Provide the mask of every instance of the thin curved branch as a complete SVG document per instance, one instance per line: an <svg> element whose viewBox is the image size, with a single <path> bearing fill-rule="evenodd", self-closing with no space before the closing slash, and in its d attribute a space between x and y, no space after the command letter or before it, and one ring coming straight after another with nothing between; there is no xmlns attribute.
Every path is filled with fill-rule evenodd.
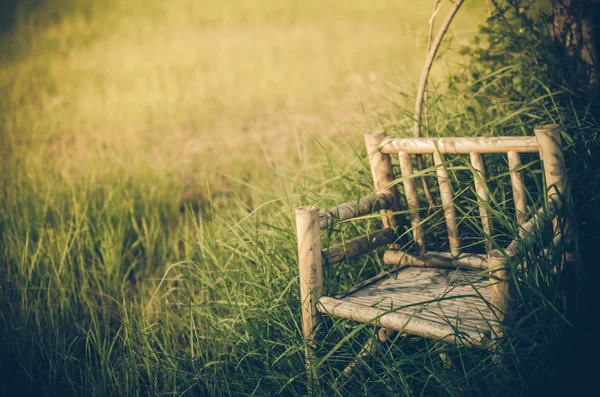
<svg viewBox="0 0 600 397"><path fill-rule="evenodd" d="M421 125L423 109L423 105L428 78L434 60L443 38L448 29L450 24L464 1L465 0L456 0L452 8L444 20L440 29L434 41L431 45L431 49L429 49L429 42L435 16L439 10L440 1L438 0L435 5L433 14L430 20L430 31L428 41L428 54L421 76L418 89L415 107L415 119L413 129L413 137L420 137L421 133ZM433 208L435 204L425 176L423 174L420 179L429 205L429 211ZM416 158L418 171L422 171L424 167L423 163L423 159L421 155L417 155Z"/></svg>
<svg viewBox="0 0 600 397"><path fill-rule="evenodd" d="M428 77L436 55L438 51L443 38L449 27L454 17L464 2L464 0L456 0L452 8L444 20L436 37L432 45L432 47L427 57L421 76L418 89L415 107L415 119L413 129L413 137L420 137L421 131L421 126L422 108Z"/></svg>

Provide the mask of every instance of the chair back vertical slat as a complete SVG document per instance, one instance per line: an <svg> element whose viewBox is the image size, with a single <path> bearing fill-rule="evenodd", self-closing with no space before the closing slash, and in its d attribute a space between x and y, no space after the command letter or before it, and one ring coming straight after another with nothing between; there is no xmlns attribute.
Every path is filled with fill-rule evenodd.
<svg viewBox="0 0 600 397"><path fill-rule="evenodd" d="M423 227L419 211L419 205L415 179L413 175L413 170L412 161L410 155L404 152L400 152L398 155L403 181L406 199L410 213L410 221L414 240L417 245L419 254L425 253L426 249Z"/></svg>
<svg viewBox="0 0 600 397"><path fill-rule="evenodd" d="M457 223L455 205L454 205L452 189L448 173L444 165L444 158L442 154L438 152L434 152L433 155L439 187L440 195L442 203L448 234L450 249L452 255L457 257L460 253L460 245L459 232Z"/></svg>
<svg viewBox="0 0 600 397"><path fill-rule="evenodd" d="M527 201L527 196L523 180L522 171L518 169L522 164L520 154L514 151L508 151L507 155L513 194L514 206L515 204L516 220L518 225L522 225L526 221Z"/></svg>
<svg viewBox="0 0 600 397"><path fill-rule="evenodd" d="M391 194L394 198L394 203L392 208L379 211L383 215L382 221L385 228L396 228L402 225L401 218L397 215L388 214L399 210L399 195L396 185L391 185L394 179L394 174L390 155L382 153L379 149L379 145L386 137L385 131L376 131L364 135L365 142L372 176L376 192L380 194L386 193Z"/></svg>
<svg viewBox="0 0 600 397"><path fill-rule="evenodd" d="M485 242L486 251L490 251L492 245L491 242L491 238L493 235L493 219L489 213L486 204L490 202L489 192L487 187L484 162L481 154L476 152L470 152L470 158L471 164L474 170L474 183L479 205L479 209L483 231L488 237Z"/></svg>

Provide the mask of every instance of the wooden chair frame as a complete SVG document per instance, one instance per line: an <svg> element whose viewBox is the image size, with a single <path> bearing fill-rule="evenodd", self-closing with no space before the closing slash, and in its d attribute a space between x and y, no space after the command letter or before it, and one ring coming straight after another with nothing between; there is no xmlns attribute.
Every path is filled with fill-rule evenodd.
<svg viewBox="0 0 600 397"><path fill-rule="evenodd" d="M306 343L306 359L309 384L315 387L318 377L314 354L316 343L315 332L324 314L381 326L378 337L383 342L394 330L454 344L479 347L489 346L490 342L503 337L503 327L509 324L514 315L516 297L510 269L519 264L527 253L522 248L524 244L535 239L536 231L553 224L555 232L554 245L562 238L561 247L568 247L563 237L573 238L564 226L560 231L556 218L561 215L566 192L567 178L561 146L560 130L556 124L535 127L535 136L518 137L468 138L387 138L384 131L366 134L365 139L376 194L365 197L356 202L342 204L324 211L314 206L304 206L296 209L300 290L303 332ZM322 262L333 264L387 244L388 248L383 257L384 264L396 265L396 270L407 267L487 270L489 275L489 293L491 321L488 334L466 333L467 337L459 336L454 327L392 310L384 312L379 308L348 301L345 297L387 276L390 272L383 273L336 297L325 296L323 288ZM493 233L492 219L483 202L489 200L482 155L489 153L505 153L508 157L519 236L503 252L491 249L491 245L486 244L487 254L464 254L461 250L452 190L444 163L444 154L468 154L474 171L475 187L480 205L482 229L490 238ZM423 227L418 209L416 184L410 155L429 154L433 156L451 252L428 252L425 244ZM526 194L519 168L521 164L520 153L539 153L543 164L548 204L544 206L530 219L526 220ZM337 223L379 211L382 215L383 229L322 250L320 231ZM417 254L400 251L397 245L395 230L403 221L395 212L399 211L399 192L392 183L395 179L390 155L398 155L406 199L410 213L411 230L417 247ZM368 344L359 354L364 357L373 348ZM347 374L357 364L353 363L346 368ZM568 252L564 256L573 260L573 254Z"/></svg>

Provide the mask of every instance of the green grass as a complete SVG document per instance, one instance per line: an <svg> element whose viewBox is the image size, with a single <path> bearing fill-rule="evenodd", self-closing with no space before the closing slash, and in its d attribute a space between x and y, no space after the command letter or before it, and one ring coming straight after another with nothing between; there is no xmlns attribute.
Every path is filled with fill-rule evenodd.
<svg viewBox="0 0 600 397"><path fill-rule="evenodd" d="M217 3L178 0L173 2L55 1L22 12L0 43L0 129L2 186L0 198L1 269L0 294L0 363L3 379L0 390L7 395L302 395L307 391L300 323L293 208L307 202L325 207L372 192L360 135L366 129L384 125L392 132L404 134L411 122L406 112L424 57L430 5L415 1L255 2L230 1ZM527 387L546 376L560 353L549 349L563 323L550 320L551 331L541 332L540 319L553 318L552 297L534 295L541 289L551 290L554 280L539 276L523 290L531 306L519 332L503 367L492 365L490 354L443 347L460 364L456 372L446 371L438 357L441 348L418 338L397 336L339 390L331 389L335 377L374 329L364 326L349 338L346 321L326 322L323 350L336 346L337 351L322 367L327 394L476 395ZM482 131L460 108L467 100L453 107L433 101L430 128L444 134L461 125L465 134L494 134L494 126ZM333 289L340 289L383 268L375 257L327 270ZM449 31L452 45L467 43L486 13L483 5L466 5ZM446 53L433 70L433 80L441 81L460 56ZM346 236L373 227L374 221L345 227L333 236ZM510 235L510 222L502 215L511 202L504 200L497 215ZM474 204L467 191L464 204ZM475 222L468 211L464 222Z"/></svg>

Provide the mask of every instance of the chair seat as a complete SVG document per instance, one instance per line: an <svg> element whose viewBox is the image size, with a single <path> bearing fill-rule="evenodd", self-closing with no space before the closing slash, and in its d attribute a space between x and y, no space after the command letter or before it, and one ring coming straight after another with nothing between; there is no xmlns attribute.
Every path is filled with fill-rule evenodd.
<svg viewBox="0 0 600 397"><path fill-rule="evenodd" d="M449 342L472 345L482 345L490 339L491 320L489 280L483 272L477 270L406 267L396 271L384 273L334 298L321 297L319 310L326 313L363 322L377 321L380 326L408 333L445 340Z"/></svg>

